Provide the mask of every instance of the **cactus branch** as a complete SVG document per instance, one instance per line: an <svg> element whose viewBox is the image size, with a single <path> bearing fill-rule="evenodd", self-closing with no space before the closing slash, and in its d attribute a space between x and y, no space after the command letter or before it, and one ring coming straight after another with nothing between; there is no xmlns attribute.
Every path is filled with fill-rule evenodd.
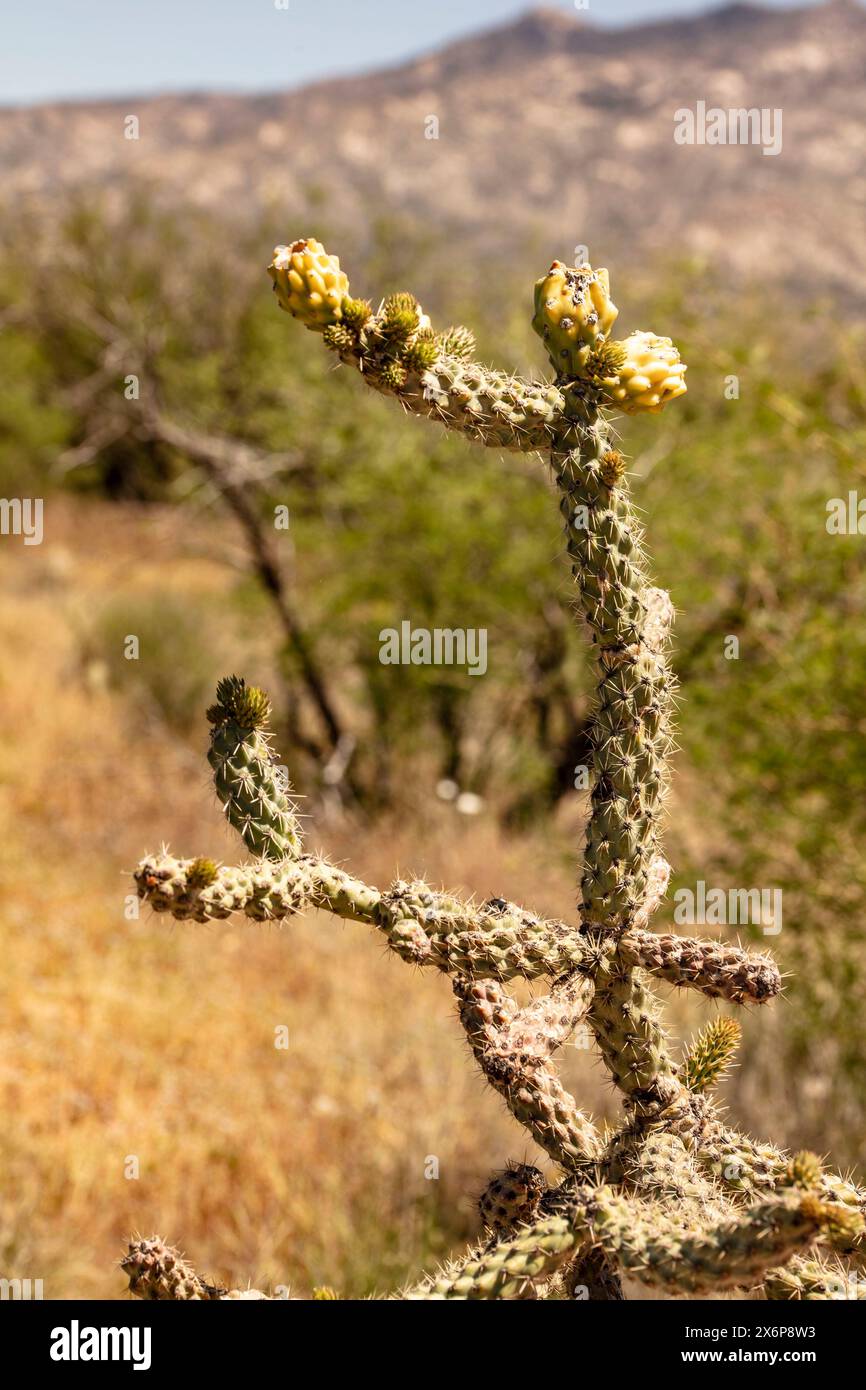
<svg viewBox="0 0 866 1390"><path fill-rule="evenodd" d="M494 980L466 981L457 979L454 986L460 1005L460 1019L482 1072L493 1087L502 1095L513 1114L545 1151L567 1171L583 1167L601 1153L596 1128L580 1111L544 1055L537 1030L530 1040L528 1054L523 1045L523 1031L515 1022L519 1016L517 1006ZM568 1015L576 1022L582 1010L581 1000L568 1009Z"/></svg>
<svg viewBox="0 0 866 1390"><path fill-rule="evenodd" d="M708 997L725 999L736 1004L765 1003L777 996L782 988L781 974L771 956L751 953L733 944L631 930L620 940L619 955L628 964L642 968L658 978L677 986L696 989Z"/></svg>
<svg viewBox="0 0 866 1390"><path fill-rule="evenodd" d="M795 1257L787 1265L768 1271L763 1283L763 1290L767 1300L837 1301L866 1300L866 1280L852 1275L840 1263Z"/></svg>
<svg viewBox="0 0 866 1390"><path fill-rule="evenodd" d="M577 1190L562 1201L562 1213L548 1217L507 1239L458 1263L410 1290L406 1297L429 1299L526 1298L535 1286L551 1278L577 1249L587 1242L600 1247L627 1272L648 1286L676 1295L750 1287L776 1264L785 1261L846 1219L836 1209L807 1194L789 1190L698 1231L684 1228L681 1220L658 1203L634 1203L607 1187Z"/></svg>
<svg viewBox="0 0 866 1390"><path fill-rule="evenodd" d="M501 980L539 978L590 967L592 956L579 932L563 923L549 922L500 899L479 906L436 892L423 882L396 880L385 892L367 884L320 858L303 855L274 864L263 860L237 867L215 866L213 880L202 887L190 870L200 861L177 859L165 853L144 858L134 872L138 893L152 908L181 920L209 921L241 913L256 921L279 920L314 907L379 929L391 949L411 963L474 977L488 975Z"/></svg>

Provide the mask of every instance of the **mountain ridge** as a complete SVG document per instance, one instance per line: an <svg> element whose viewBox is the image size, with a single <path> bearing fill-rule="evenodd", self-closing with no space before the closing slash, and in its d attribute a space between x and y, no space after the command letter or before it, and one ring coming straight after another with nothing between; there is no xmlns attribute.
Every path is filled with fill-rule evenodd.
<svg viewBox="0 0 866 1390"><path fill-rule="evenodd" d="M849 0L828 0L823 6L786 10L737 3L684 20L658 20L610 30L544 6L389 68L265 93L180 93L0 108L0 167L6 199L50 201L69 187L114 190L142 179L164 199L187 199L212 209L271 206L304 210L314 189L341 222L370 217L370 208L457 230L468 239L501 250L537 230L565 256L578 243L646 256L675 251L718 260L734 272L791 277L821 249L825 283L866 295L866 272L858 251L866 196L866 155L862 133L866 112L866 8ZM702 100L710 107L782 110L782 152L770 158L754 145L678 145L674 138L676 112ZM124 141L121 122L127 113L139 116L141 139Z"/></svg>

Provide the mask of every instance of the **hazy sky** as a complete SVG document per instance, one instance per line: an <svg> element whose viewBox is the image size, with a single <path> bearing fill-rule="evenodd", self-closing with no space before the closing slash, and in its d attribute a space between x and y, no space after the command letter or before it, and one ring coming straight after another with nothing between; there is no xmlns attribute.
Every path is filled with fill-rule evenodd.
<svg viewBox="0 0 866 1390"><path fill-rule="evenodd" d="M125 95L166 90L239 89L279 89L322 77L392 64L463 34L511 19L532 6L531 0L0 0L0 102L5 104L61 97ZM715 0L547 0L548 6L608 25L717 8ZM762 0L766 6L785 7L814 0Z"/></svg>

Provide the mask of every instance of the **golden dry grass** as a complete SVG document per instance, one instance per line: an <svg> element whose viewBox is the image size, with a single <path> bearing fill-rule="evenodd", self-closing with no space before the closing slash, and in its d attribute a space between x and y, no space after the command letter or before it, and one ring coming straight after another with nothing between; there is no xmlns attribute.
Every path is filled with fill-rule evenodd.
<svg viewBox="0 0 866 1390"><path fill-rule="evenodd" d="M474 1198L490 1171L510 1157L540 1158L474 1071L456 1023L448 980L411 971L366 930L315 914L282 927L181 925L149 914L128 920L129 869L164 838L181 852L240 857L214 803L201 753L129 704L82 653L81 631L107 596L138 598L152 590L220 594L234 579L206 556L182 558L180 522L174 514L51 502L45 545L27 549L5 537L0 553L2 673L0 680L0 927L3 949L2 1100L0 1255L6 1277L43 1278L46 1297L118 1297L125 1282L114 1264L130 1231L158 1232L181 1243L202 1270L235 1283L288 1284L302 1293L325 1281L351 1296L391 1287L475 1233ZM568 912L573 876L561 851L580 824L562 824L550 844L505 840L485 817L456 825L443 808L419 827L312 826L311 839L377 883L411 871L478 895L506 894L545 912ZM571 1049L564 1066L580 1102L612 1119L616 1101L591 1056ZM706 1011L677 1000L676 1018L691 1027ZM288 1028L289 1048L275 1048L275 1028ZM223 674L224 651L213 651L213 677ZM438 1180L424 1176L429 1155L438 1159ZM126 1176L133 1156L141 1176Z"/></svg>

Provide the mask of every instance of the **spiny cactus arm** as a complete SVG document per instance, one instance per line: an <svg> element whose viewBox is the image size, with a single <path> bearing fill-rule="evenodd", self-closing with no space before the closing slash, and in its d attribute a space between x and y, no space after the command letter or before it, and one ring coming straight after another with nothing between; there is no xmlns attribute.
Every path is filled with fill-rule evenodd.
<svg viewBox="0 0 866 1390"><path fill-rule="evenodd" d="M696 1157L703 1168L721 1184L734 1191L750 1194L771 1192L786 1181L791 1161L790 1155L773 1145L756 1140L726 1125L712 1114L696 1150ZM837 1204L866 1218L866 1189L831 1172L822 1171L816 1182L816 1191L822 1200ZM855 1232L855 1241L844 1248L853 1250L862 1240Z"/></svg>
<svg viewBox="0 0 866 1390"><path fill-rule="evenodd" d="M548 1281L586 1240L585 1234L576 1230L573 1222L566 1216L553 1216L523 1230L503 1241L468 1254L403 1293L402 1298L409 1300L521 1300L536 1298L538 1285Z"/></svg>
<svg viewBox="0 0 866 1390"><path fill-rule="evenodd" d="M711 998L721 998L737 1004L764 1003L779 995L782 987L781 975L772 957L761 953L752 953L732 944L668 934L658 934L632 928L620 938L618 954L625 963L642 968L654 976L674 985L696 989Z"/></svg>
<svg viewBox="0 0 866 1390"><path fill-rule="evenodd" d="M225 815L252 853L277 862L301 852L301 834L296 808L276 772L276 759L271 749L267 727L271 702L261 689L247 686L243 678L232 676L218 682L216 703L206 712L212 727L208 760L213 770L216 790Z"/></svg>
<svg viewBox="0 0 866 1390"><path fill-rule="evenodd" d="M383 932L389 947L411 963L474 976L535 979L588 968L591 960L584 937L565 923L547 921L499 898L480 906L434 891L423 883L398 880L384 893L321 858L303 855L277 863L262 860L238 867L220 866L206 859L178 859L165 852L144 858L134 872L139 897L159 912L169 912L178 920L204 921L227 918L237 911L256 921L277 920L314 907L346 919L365 923Z"/></svg>
<svg viewBox="0 0 866 1390"><path fill-rule="evenodd" d="M588 1016L603 1055L616 1082L638 1109L648 1114L667 1110L669 1120L689 1120L688 1096L676 1074L658 1019L659 1005L632 967L649 964L652 973L673 983L678 982L715 997L726 997L740 1003L747 999L758 1002L771 996L778 973L769 957L753 956L734 947L723 947L672 936L660 936L633 929L620 938L617 948L608 954L596 940L596 992ZM694 964L696 958L706 963L705 975L699 976Z"/></svg>
<svg viewBox="0 0 866 1390"><path fill-rule="evenodd" d="M657 1019L658 1007L632 966L614 957L616 940L659 894L659 823L669 747L673 679L664 656L673 610L667 595L649 584L641 556L641 533L619 471L620 454L611 448L608 425L577 395L571 395L569 412L559 425L551 456L562 498L568 548L584 614L597 645L600 673L592 735L594 775L584 856L580 908L585 930L609 959L597 973L597 993L589 1018L603 1058L619 1088L647 1112L664 1110L676 1097L680 1087Z"/></svg>
<svg viewBox="0 0 866 1390"><path fill-rule="evenodd" d="M659 1116L665 1112L670 1120L690 1101L679 1078L660 1021L660 1003L645 986L642 973L623 963L614 951L596 968L595 991L587 1017L602 1057L614 1081L635 1113L648 1117Z"/></svg>
<svg viewBox="0 0 866 1390"><path fill-rule="evenodd" d="M543 1201L551 1192L540 1169L524 1164L511 1164L504 1171L493 1174L479 1199L478 1206L483 1225L497 1240L513 1235L522 1227L533 1224L539 1219L539 1210ZM621 1281L615 1267L601 1249L582 1250L561 1271L561 1293L565 1299L587 1301L620 1301L624 1299Z"/></svg>
<svg viewBox="0 0 866 1390"><path fill-rule="evenodd" d="M589 1247L577 1255L561 1272L559 1277L562 1293L565 1299L573 1301L625 1301L621 1277L616 1264L601 1247Z"/></svg>
<svg viewBox="0 0 866 1390"><path fill-rule="evenodd" d="M608 425L585 408L580 416L563 425L552 453L566 526L567 547L584 614L598 648L599 680L591 734L594 778L584 856L581 911L585 923L602 933L622 934L641 911L652 889L660 855L659 828L671 738L670 725L674 684L664 653L673 612L667 594L649 584L641 556L642 534L624 486L606 483L606 460L611 454Z"/></svg>
<svg viewBox="0 0 866 1390"><path fill-rule="evenodd" d="M644 1131L626 1127L609 1138L599 1168L608 1184L619 1185L647 1199L660 1200L675 1200L679 1203L692 1202L707 1211L719 1209L721 1191L700 1168L684 1141L663 1129Z"/></svg>
<svg viewBox="0 0 866 1390"><path fill-rule="evenodd" d="M146 1301L212 1301L222 1299L228 1292L227 1288L205 1282L176 1248L169 1245L157 1236L147 1239L138 1239L130 1242L126 1253L119 1265L129 1279L129 1291L136 1297Z"/></svg>
<svg viewBox="0 0 866 1390"><path fill-rule="evenodd" d="M551 424L561 406L561 394L556 386L540 382L534 383L490 369L480 364L441 355L431 368L419 374L409 373L404 385L395 391L405 411L434 420L484 446L524 452L538 451L549 446ZM382 390L378 380L365 373L364 379Z"/></svg>
<svg viewBox="0 0 866 1390"><path fill-rule="evenodd" d="M770 1270L763 1281L763 1291L767 1300L839 1301L866 1300L866 1280L850 1272L839 1262L827 1262L815 1259L811 1260L795 1257L785 1266Z"/></svg>
<svg viewBox="0 0 866 1390"><path fill-rule="evenodd" d="M647 884L643 901L632 916L630 930L641 931L647 928L652 917L662 903L666 893L672 868L661 854L656 854L650 860L647 876Z"/></svg>
<svg viewBox="0 0 866 1390"><path fill-rule="evenodd" d="M777 1192L773 1198L700 1228L684 1229L681 1215L652 1205L641 1211L623 1197L610 1197L600 1204L591 1226L596 1240L618 1258L624 1270L648 1285L671 1292L698 1294L752 1286L768 1269L810 1246L815 1239L846 1225L844 1210L821 1202L816 1196L790 1190Z"/></svg>
<svg viewBox="0 0 866 1390"><path fill-rule="evenodd" d="M761 1143L718 1121L711 1120L705 1129L697 1155L699 1162L707 1172L726 1187L735 1191L754 1194L774 1190L781 1180L787 1166L788 1156L771 1145Z"/></svg>
<svg viewBox="0 0 866 1390"><path fill-rule="evenodd" d="M585 977L576 972L556 981L547 994L540 996L524 1007L511 1012L503 1010L497 1029L497 1045L500 1050L520 1058L524 1068L529 1069L549 1061L568 1040L580 1021L585 1017L591 993L591 985Z"/></svg>
<svg viewBox="0 0 866 1390"><path fill-rule="evenodd" d="M589 939L563 922L541 920L526 910L497 898L478 908L437 892L420 883L406 884L399 880L385 893L356 879L322 858L298 854L297 858L272 863L265 861L236 867L218 866L208 859L177 859L166 853L142 859L134 875L140 896L158 911L168 911L179 920L215 920L240 912L255 920L278 920L315 906L340 916L368 923L395 935L394 946L414 961L474 975L493 974L501 978L555 976L569 970L591 973L596 956ZM751 956L731 946L720 952L709 942L707 982L698 981L690 963L681 982L717 998L768 998L773 978L767 957ZM650 963L650 971L673 983L682 959L693 960L695 944L688 939L632 932L620 940L619 953L630 964ZM563 995L556 989L526 1010L518 1025L530 1030L536 1020L557 1015ZM431 937L426 946L403 926L414 910L414 921ZM582 980L571 979L569 991L586 989Z"/></svg>
<svg viewBox="0 0 866 1390"><path fill-rule="evenodd" d="M578 1108L572 1096L564 1089L551 1063L542 1059L537 1052L528 1056L521 1050L519 1030L516 1042L513 1026L519 1008L494 980L468 981L457 977L453 987L459 1002L460 1019L475 1057L486 1079L503 1098L516 1119L528 1130L539 1146L568 1171L585 1169L601 1151L600 1139L594 1125Z"/></svg>
<svg viewBox="0 0 866 1390"><path fill-rule="evenodd" d="M599 407L614 400L626 412L657 411L685 391L684 368L671 342L640 333L620 344L609 341L617 310L610 299L609 274L586 265L569 269L556 261L536 285L534 329L540 334L557 369L566 405L553 430L551 456L581 610L597 647L599 669L598 698L591 734L594 780L585 842L580 909L585 926L613 956L612 943L633 925L643 928L667 881L658 835L670 746L674 681L665 655L674 614L668 595L650 583L643 557L642 534L624 479L626 465ZM597 993L588 1017L606 1065L631 1105L647 1115L687 1102L658 1021L658 1008L636 969L612 957L597 971Z"/></svg>
<svg viewBox="0 0 866 1390"><path fill-rule="evenodd" d="M710 1022L692 1042L684 1059L683 1067L685 1084L693 1094L700 1094L714 1087L731 1068L742 1034L742 1029L735 1020L725 1017L721 1017Z"/></svg>
<svg viewBox="0 0 866 1390"><path fill-rule="evenodd" d="M647 1285L674 1294L697 1294L752 1286L769 1268L782 1264L824 1234L851 1222L844 1210L821 1202L816 1196L789 1189L760 1204L699 1229L690 1229L661 1204L640 1202L605 1187L592 1190L579 1188L564 1202L562 1214L549 1216L509 1239L467 1257L409 1291L405 1297L419 1299L524 1299L533 1285L549 1280L584 1243L591 1242L616 1259L624 1270Z"/></svg>
<svg viewBox="0 0 866 1390"><path fill-rule="evenodd" d="M630 1148L625 1133L608 1146L604 1166L611 1171L610 1156L619 1142L618 1163L624 1188L637 1187L644 1196L663 1199L663 1207L682 1228L689 1227L687 1248L682 1252L686 1263L704 1263L711 1287L715 1280L699 1250L702 1242L707 1244L707 1255L715 1247L748 1255L753 1239L773 1241L772 1228L784 1242L786 1233L803 1248L818 1236L840 1248L849 1247L861 1238L864 1228L864 1213L835 1199L832 1186L825 1183L820 1159L811 1152L800 1152L787 1160L778 1189L769 1200L747 1210L730 1210L717 1187L708 1188L691 1156L674 1137L658 1129ZM570 1202L568 1181L547 1198L547 1203ZM797 1235L798 1219L807 1227L814 1222L811 1234ZM744 1271L735 1269L736 1286L745 1286ZM625 1264L637 1273L637 1266L629 1266L627 1252L620 1252ZM730 1262L738 1266L739 1257Z"/></svg>
<svg viewBox="0 0 866 1390"><path fill-rule="evenodd" d="M355 367L369 387L397 397L405 410L422 417L431 418L483 445L527 452L548 447L550 426L562 408L562 394L555 385L532 382L491 370L470 359L475 348L472 334L463 327L435 335L428 317L411 294L391 295L374 314L368 302L350 297L348 279L334 258L314 239L300 239L289 246L277 247L269 270L280 306L322 335L324 343L345 364Z"/></svg>
<svg viewBox="0 0 866 1390"><path fill-rule="evenodd" d="M120 1267L128 1277L130 1294L145 1301L203 1301L270 1300L268 1295L254 1289L232 1289L204 1281L177 1249L155 1235L149 1239L138 1239L129 1243L127 1254L120 1262Z"/></svg>

